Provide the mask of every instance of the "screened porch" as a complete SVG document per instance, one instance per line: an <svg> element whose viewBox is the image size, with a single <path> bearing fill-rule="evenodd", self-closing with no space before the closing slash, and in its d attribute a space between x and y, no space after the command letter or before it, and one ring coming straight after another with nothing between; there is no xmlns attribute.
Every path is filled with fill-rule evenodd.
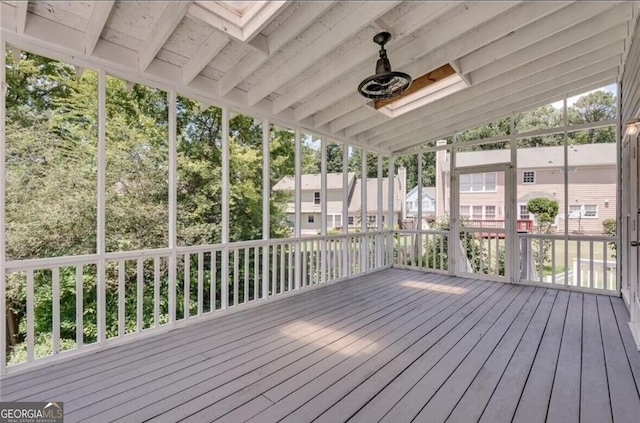
<svg viewBox="0 0 640 423"><path fill-rule="evenodd" d="M638 2L377 2L303 1L247 2L1 1L0 6L0 82L4 95L0 105L0 274L0 375L1 401L61 401L68 421L451 421L633 421L640 412L639 188L638 131L640 120ZM361 88L374 71L382 47L398 77L414 80L396 99L368 99Z"/></svg>

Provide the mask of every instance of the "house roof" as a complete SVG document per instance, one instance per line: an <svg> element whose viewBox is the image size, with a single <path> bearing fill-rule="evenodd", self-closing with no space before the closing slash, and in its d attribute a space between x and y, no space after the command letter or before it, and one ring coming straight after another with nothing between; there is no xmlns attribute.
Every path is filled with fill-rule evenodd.
<svg viewBox="0 0 640 423"><path fill-rule="evenodd" d="M368 178L366 182L367 184L367 211L378 210L378 182L377 178ZM348 208L349 212L356 212L361 210L362 206L362 179L356 179L355 186L353 190ZM402 207L401 192L402 190L400 178L397 176L393 178L394 184L394 211L400 211ZM389 179L385 177L382 181L382 212L388 212Z"/></svg>
<svg viewBox="0 0 640 423"><path fill-rule="evenodd" d="M301 190L312 190L317 191L321 190L321 174L301 174ZM343 187L343 182L342 173L327 173L327 190L341 190ZM295 181L294 176L286 176L274 185L273 190L287 191L291 191L295 190ZM355 177L355 173L351 172L348 175L349 186L351 185Z"/></svg>
<svg viewBox="0 0 640 423"><path fill-rule="evenodd" d="M435 200L436 196L436 187L423 187L422 190L423 194L423 198L425 197L429 197L433 200ZM417 193L417 191L418 187L416 186L407 193L406 197L409 198Z"/></svg>
<svg viewBox="0 0 640 423"><path fill-rule="evenodd" d="M257 2L241 17L210 1L73 1L4 1L0 1L0 26L9 43L89 69L100 69L134 82L166 90L172 89L210 105L225 105L243 113L294 127L302 127L332 139L382 153L399 152L508 115L511 111L532 108L561 99L564 94L575 95L616 82L623 71L637 17L635 2L503 1L486 2L346 1L295 1ZM359 83L374 72L379 49L372 39L382 27L394 35L385 48L394 70L405 72L417 79L451 63L467 86L459 92L444 94L409 112L392 118L373 108L356 92Z"/></svg>
<svg viewBox="0 0 640 423"><path fill-rule="evenodd" d="M582 144L568 146L568 163L570 167L593 166L615 166L617 158L615 143L603 143L601 144ZM558 168L564 166L564 146L559 146L518 149L518 169ZM456 156L456 166L461 167L476 166L494 163L510 162L510 150L482 150L467 152L459 152Z"/></svg>

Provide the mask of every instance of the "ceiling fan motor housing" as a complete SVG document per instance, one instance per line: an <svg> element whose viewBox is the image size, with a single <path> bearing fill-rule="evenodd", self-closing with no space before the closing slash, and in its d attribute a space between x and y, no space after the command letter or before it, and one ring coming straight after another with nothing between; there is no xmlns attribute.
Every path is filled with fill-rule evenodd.
<svg viewBox="0 0 640 423"><path fill-rule="evenodd" d="M362 81L358 88L359 93L365 97L372 99L388 99L399 95L407 89L411 83L411 77L405 73L392 71L391 65L386 53L384 46L390 39L391 35L387 32L381 32L374 37L373 41L380 45L379 58L376 64L376 74L369 77Z"/></svg>

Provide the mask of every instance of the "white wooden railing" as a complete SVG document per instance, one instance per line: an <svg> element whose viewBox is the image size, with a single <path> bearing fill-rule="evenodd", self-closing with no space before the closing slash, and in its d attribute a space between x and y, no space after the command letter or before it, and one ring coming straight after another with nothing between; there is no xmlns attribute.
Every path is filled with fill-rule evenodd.
<svg viewBox="0 0 640 423"><path fill-rule="evenodd" d="M519 262L519 273L513 277L518 282L528 284L540 284L569 289L618 295L620 291L615 255L616 237L573 235L517 233L519 250L511 256ZM393 232L393 266L453 274L471 274L475 277L491 279L502 277L507 267L505 262L506 232L502 229L474 228L465 227L460 229L460 238L457 242L458 256L454 257L455 269L451 265L449 243L450 235L449 231L435 230L414 231L410 230L398 230Z"/></svg>
<svg viewBox="0 0 640 423"><path fill-rule="evenodd" d="M571 288L600 292L620 293L620 288L618 282L617 264L615 256L617 241L616 237L602 236L570 235L565 239L565 235L545 234L522 234L518 234L521 256L520 279L527 282L538 283L544 283Z"/></svg>
<svg viewBox="0 0 640 423"><path fill-rule="evenodd" d="M6 262L6 278L13 278L12 286L24 287L25 305L20 321L21 332L20 347L26 349L25 359L18 363L1 363L5 371L15 371L54 360L120 343L127 340L168 330L185 323L221 314L226 310L237 309L313 286L348 278L389 266L392 262L391 231L381 231L290 239L278 239L186 247L111 253L106 254L14 261ZM36 322L51 316L51 333L36 333ZM37 339L44 335L51 344L36 351ZM3 338L1 348L8 348Z"/></svg>

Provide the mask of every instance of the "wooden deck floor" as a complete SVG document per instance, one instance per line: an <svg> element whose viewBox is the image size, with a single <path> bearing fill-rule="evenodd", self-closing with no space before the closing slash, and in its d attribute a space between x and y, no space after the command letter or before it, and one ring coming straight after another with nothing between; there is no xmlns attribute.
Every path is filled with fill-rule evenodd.
<svg viewBox="0 0 640 423"><path fill-rule="evenodd" d="M344 283L336 284L150 338L3 379L2 400L64 401L65 422L83 421L236 422L445 422L638 422L640 418L640 358L627 327L628 315L621 298L454 278L403 270L390 269Z"/></svg>

